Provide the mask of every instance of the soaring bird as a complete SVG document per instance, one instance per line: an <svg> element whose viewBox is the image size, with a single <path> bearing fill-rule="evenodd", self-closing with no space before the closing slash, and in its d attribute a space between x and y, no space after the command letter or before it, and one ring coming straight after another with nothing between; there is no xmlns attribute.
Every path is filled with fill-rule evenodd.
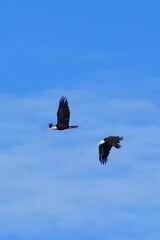
<svg viewBox="0 0 160 240"><path fill-rule="evenodd" d="M73 126L69 125L70 116L70 112L67 98L63 96L59 101L59 107L57 113L57 123L58 124L54 125L51 123L49 123L49 128L52 130L60 130L76 128L79 126Z"/></svg>
<svg viewBox="0 0 160 240"><path fill-rule="evenodd" d="M107 159L109 154L112 147L113 145L115 148L119 148L122 146L119 144L122 139L123 141L123 137L115 136L110 136L106 138L105 138L97 144L99 144L99 159L102 165L103 164L107 164L105 163L109 160Z"/></svg>

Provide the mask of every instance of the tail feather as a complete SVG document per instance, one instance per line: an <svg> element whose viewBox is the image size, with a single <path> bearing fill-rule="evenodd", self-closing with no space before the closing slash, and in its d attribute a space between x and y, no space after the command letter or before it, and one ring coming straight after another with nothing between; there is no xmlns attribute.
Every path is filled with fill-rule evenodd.
<svg viewBox="0 0 160 240"><path fill-rule="evenodd" d="M78 128L78 126L69 126L69 129L76 128Z"/></svg>

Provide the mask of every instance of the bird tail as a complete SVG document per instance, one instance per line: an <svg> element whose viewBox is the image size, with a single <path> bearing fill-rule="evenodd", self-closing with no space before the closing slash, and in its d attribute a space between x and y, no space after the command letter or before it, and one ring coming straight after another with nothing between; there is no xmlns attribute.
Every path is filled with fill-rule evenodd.
<svg viewBox="0 0 160 240"><path fill-rule="evenodd" d="M69 129L76 128L78 128L78 126L69 126Z"/></svg>

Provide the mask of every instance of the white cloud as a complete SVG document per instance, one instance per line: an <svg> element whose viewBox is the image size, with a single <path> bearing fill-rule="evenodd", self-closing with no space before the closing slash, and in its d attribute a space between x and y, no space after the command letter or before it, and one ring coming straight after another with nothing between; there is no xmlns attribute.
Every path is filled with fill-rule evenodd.
<svg viewBox="0 0 160 240"><path fill-rule="evenodd" d="M160 79L158 76L157 78L149 79L145 81L145 83L146 87L150 89L151 90L157 90L157 92L160 88Z"/></svg>
<svg viewBox="0 0 160 240"><path fill-rule="evenodd" d="M158 192L159 186L159 173L160 169L158 139L159 127L157 119L159 112L158 108L154 102L147 100L135 99L131 100L125 99L112 99L104 100L104 96L97 95L86 90L69 91L53 90L24 98L8 96L1 96L2 112L2 119L0 123L1 133L0 139L1 145L0 157L1 161L0 174L0 190L1 194L0 205L0 212L1 232L19 233L27 228L33 233L51 231L53 225L62 230L68 229L73 230L87 229L89 224L94 227L95 232L101 231L106 232L116 224L115 234L124 235L127 227L133 226L134 231L140 234L140 228L150 228L150 235L158 232L158 225L153 226L152 220L156 215L155 208L159 208L160 196ZM66 95L69 99L71 111L71 123L78 124L80 128L70 131L49 131L48 126L49 121L55 122L59 96ZM111 149L108 165L102 166L98 160L98 147L97 142L108 135L124 135L121 150ZM148 208L149 220L144 222ZM110 239L114 239L113 233L109 232ZM119 222L125 231L120 230Z"/></svg>

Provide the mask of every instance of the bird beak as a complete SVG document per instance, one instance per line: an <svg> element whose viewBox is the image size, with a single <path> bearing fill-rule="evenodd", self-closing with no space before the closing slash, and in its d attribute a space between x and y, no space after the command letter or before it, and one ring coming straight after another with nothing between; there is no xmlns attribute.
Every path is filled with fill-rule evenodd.
<svg viewBox="0 0 160 240"><path fill-rule="evenodd" d="M103 140L99 142L98 141L98 145L100 145L106 142Z"/></svg>

